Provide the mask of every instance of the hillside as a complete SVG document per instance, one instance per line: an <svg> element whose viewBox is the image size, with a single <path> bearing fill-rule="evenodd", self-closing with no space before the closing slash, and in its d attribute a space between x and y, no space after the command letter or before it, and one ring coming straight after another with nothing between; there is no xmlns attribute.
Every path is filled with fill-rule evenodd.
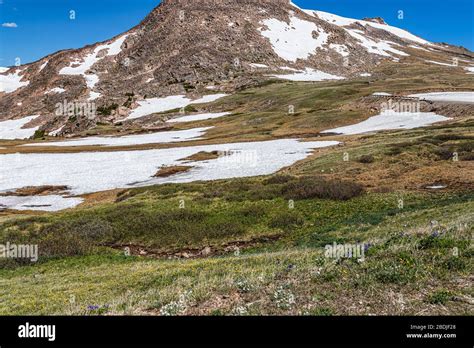
<svg viewBox="0 0 474 348"><path fill-rule="evenodd" d="M431 43L401 29L388 25L381 19L356 20L318 11L302 10L287 1L213 1L211 5L205 0L181 1L163 1L139 25L108 41L91 45L81 49L60 51L31 64L11 68L0 73L0 120L15 119L39 114L28 126L39 126L41 130L69 135L92 128L98 123L112 123L126 118L136 120L136 109L155 98L182 96L194 100L210 93L233 93L238 90L257 85L273 76L295 80L314 81L370 76L376 66L390 61L412 63L457 65L456 69L469 68L473 57L472 52L448 45ZM69 113L57 107L65 103L85 103L90 113L79 110ZM152 108L146 113L137 114L142 117L164 109ZM167 107L178 108L187 104L173 102ZM156 126L156 120L145 120L145 126Z"/></svg>

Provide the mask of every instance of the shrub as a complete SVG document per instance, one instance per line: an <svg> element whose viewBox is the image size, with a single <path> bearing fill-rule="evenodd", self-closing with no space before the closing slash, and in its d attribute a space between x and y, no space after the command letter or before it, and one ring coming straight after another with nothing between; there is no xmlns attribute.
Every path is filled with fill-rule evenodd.
<svg viewBox="0 0 474 348"><path fill-rule="evenodd" d="M284 184L294 179L294 177L290 175L275 175L263 181L263 184L266 185Z"/></svg>
<svg viewBox="0 0 474 348"><path fill-rule="evenodd" d="M361 195L364 191L363 186L357 183L353 182L334 180L326 180L316 177L305 177L300 179L297 181L288 183L283 189L282 192L287 199L309 199L314 198L338 200L347 200Z"/></svg>
<svg viewBox="0 0 474 348"><path fill-rule="evenodd" d="M359 157L358 162L366 164L373 163L375 160L373 156L374 155L363 155Z"/></svg>
<svg viewBox="0 0 474 348"><path fill-rule="evenodd" d="M284 229L297 225L301 225L304 223L304 219L301 216L301 215L295 212L291 212L287 211L287 212L280 213L274 216L271 220L269 224L270 227L275 228L279 228Z"/></svg>
<svg viewBox="0 0 474 348"><path fill-rule="evenodd" d="M474 153L465 153L467 154L463 154L460 156L460 160L463 161L473 161L474 159Z"/></svg>
<svg viewBox="0 0 474 348"><path fill-rule="evenodd" d="M465 142L461 144L458 145L458 152L470 152L474 151L474 141L469 141L471 142Z"/></svg>
<svg viewBox="0 0 474 348"><path fill-rule="evenodd" d="M265 210L262 206L256 205L250 205L252 206L247 206L236 211L236 217L239 218L245 218L256 219L265 216L266 211Z"/></svg>
<svg viewBox="0 0 474 348"><path fill-rule="evenodd" d="M466 270L467 266L465 261L459 257L453 256L451 256L446 260L442 263L442 267L450 271L461 271Z"/></svg>
<svg viewBox="0 0 474 348"><path fill-rule="evenodd" d="M447 141L460 140L464 139L464 137L456 134L440 134L432 137L434 139L436 139L445 142Z"/></svg>
<svg viewBox="0 0 474 348"><path fill-rule="evenodd" d="M184 110L186 112L198 112L198 111L193 105L189 105L185 107Z"/></svg>
<svg viewBox="0 0 474 348"><path fill-rule="evenodd" d="M431 304L440 304L444 305L445 304L449 301L453 299L453 295L448 291L442 290L440 290L435 292L428 297L427 302Z"/></svg>
<svg viewBox="0 0 474 348"><path fill-rule="evenodd" d="M418 248L422 250L430 249L451 248L457 245L456 244L456 243L453 239L441 237L433 235L431 235L422 239L421 239L418 245Z"/></svg>
<svg viewBox="0 0 474 348"><path fill-rule="evenodd" d="M109 116L113 113L111 112L115 110L118 108L118 104L115 103L108 106L104 106L100 107L97 108L97 113L100 115L105 116Z"/></svg>
<svg viewBox="0 0 474 348"><path fill-rule="evenodd" d="M183 84L183 88L184 88L186 92L188 92L195 89L195 86L188 82L184 82Z"/></svg>
<svg viewBox="0 0 474 348"><path fill-rule="evenodd" d="M36 130L33 136L33 139L40 139L44 138L45 134L45 130Z"/></svg>
<svg viewBox="0 0 474 348"><path fill-rule="evenodd" d="M452 158L453 157L453 153L451 150L442 147L435 150L434 153L438 156L440 160L448 160Z"/></svg>

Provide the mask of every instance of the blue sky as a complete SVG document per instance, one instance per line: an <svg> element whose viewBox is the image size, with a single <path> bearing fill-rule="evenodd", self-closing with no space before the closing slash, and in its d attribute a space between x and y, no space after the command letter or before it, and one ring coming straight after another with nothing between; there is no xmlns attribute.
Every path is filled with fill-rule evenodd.
<svg viewBox="0 0 474 348"><path fill-rule="evenodd" d="M81 47L85 45L108 39L135 26L158 4L160 0L0 0L0 66L7 66L15 64L15 58L19 56L22 64L34 61L46 55L62 49ZM467 47L474 51L474 0L452 0L448 1L438 0L293 0L296 4L303 8L320 10L354 18L382 16L389 24L404 28L419 36L434 42L446 42ZM399 9L404 11L404 20L397 19ZM76 19L69 19L70 9L75 11Z"/></svg>

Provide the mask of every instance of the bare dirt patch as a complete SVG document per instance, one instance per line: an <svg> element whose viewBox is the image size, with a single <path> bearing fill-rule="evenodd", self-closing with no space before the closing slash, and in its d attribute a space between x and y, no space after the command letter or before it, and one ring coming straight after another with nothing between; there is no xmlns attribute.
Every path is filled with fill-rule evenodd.
<svg viewBox="0 0 474 348"><path fill-rule="evenodd" d="M225 255L230 253L239 254L242 250L256 246L260 244L276 241L282 237L281 235L271 235L244 241L237 241L231 242L218 246L207 246L203 248L188 248L171 251L163 251L155 250L142 246L134 244L104 244L103 246L109 247L118 250L125 250L131 254L129 255L161 259L197 259Z"/></svg>

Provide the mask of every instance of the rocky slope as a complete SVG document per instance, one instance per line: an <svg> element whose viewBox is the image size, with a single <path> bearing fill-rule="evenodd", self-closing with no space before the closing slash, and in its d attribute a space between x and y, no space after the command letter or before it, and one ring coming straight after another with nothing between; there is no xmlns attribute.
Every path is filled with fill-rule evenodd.
<svg viewBox="0 0 474 348"><path fill-rule="evenodd" d="M136 27L108 41L73 50L60 51L31 64L0 70L0 121L38 115L29 125L48 131L61 129L58 134L73 134L78 130L92 127L98 122L113 122L126 118L146 99L180 95L193 99L212 93L227 93L257 84L273 75L283 75L294 80L319 80L369 76L374 67L386 61L424 60L428 64L458 64L460 69L469 68L473 59L472 53L462 48L441 44L433 44L405 31L388 25L381 18L355 20L317 11L302 10L287 0L185 0L166 0L156 8ZM93 116L66 112L70 102L91 108Z"/></svg>

